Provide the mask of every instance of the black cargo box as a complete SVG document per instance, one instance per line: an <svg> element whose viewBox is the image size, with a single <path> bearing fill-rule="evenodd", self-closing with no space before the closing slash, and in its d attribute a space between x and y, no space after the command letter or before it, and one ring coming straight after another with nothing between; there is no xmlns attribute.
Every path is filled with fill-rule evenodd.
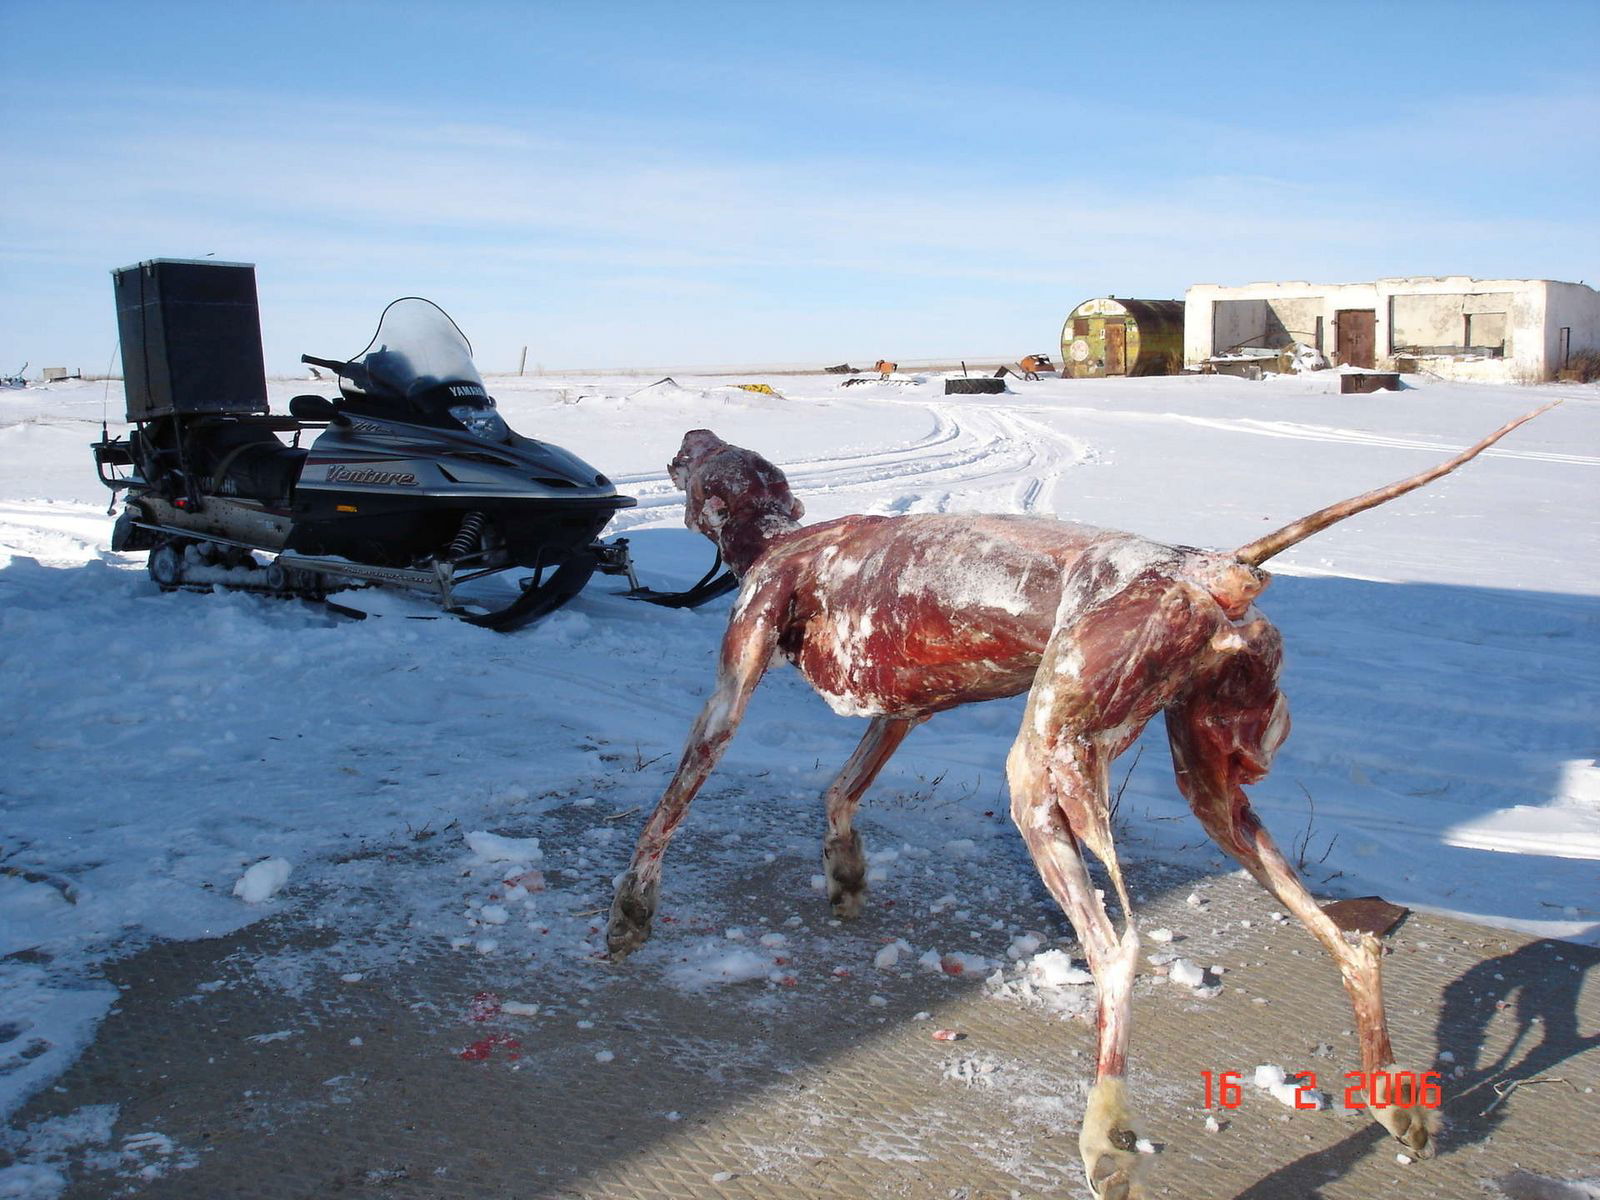
<svg viewBox="0 0 1600 1200"><path fill-rule="evenodd" d="M268 409L254 265L200 260L155 259L113 271L128 419L139 422L173 414L260 413Z"/></svg>

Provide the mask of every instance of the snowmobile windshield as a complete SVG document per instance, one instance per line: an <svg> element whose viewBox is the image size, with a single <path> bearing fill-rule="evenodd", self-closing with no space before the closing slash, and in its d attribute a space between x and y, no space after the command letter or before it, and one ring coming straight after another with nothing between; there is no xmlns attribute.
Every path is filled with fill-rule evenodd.
<svg viewBox="0 0 1600 1200"><path fill-rule="evenodd" d="M376 332L368 347L350 363L357 370L340 378L341 390L354 407L386 412L402 419L452 427L465 426L470 432L501 442L510 433L496 411L473 361L470 343L451 318L432 302L415 296L395 300L385 309Z"/></svg>

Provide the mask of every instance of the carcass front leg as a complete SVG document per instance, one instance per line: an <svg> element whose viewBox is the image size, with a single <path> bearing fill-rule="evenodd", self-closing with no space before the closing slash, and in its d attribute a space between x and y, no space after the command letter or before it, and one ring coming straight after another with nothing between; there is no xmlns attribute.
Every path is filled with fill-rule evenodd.
<svg viewBox="0 0 1600 1200"><path fill-rule="evenodd" d="M873 718L859 745L824 794L827 826L823 855L828 898L836 917L850 920L860 914L867 885L867 864L860 834L853 829L853 817L862 796L912 728L927 718L898 718L883 716Z"/></svg>
<svg viewBox="0 0 1600 1200"><path fill-rule="evenodd" d="M769 664L777 645L778 617L788 592L771 583L740 596L723 641L716 687L695 722L674 777L641 834L628 869L619 881L610 912L606 936L608 956L614 961L623 959L648 939L658 900L662 858L673 835L685 816L689 805L722 755L746 709L750 696Z"/></svg>
<svg viewBox="0 0 1600 1200"><path fill-rule="evenodd" d="M1387 1029L1381 978L1382 945L1368 933L1352 942L1319 907L1255 813L1242 787L1263 777L1288 730L1287 705L1275 685L1279 659L1277 633L1263 621L1249 632L1252 649L1232 659L1214 675L1197 682L1192 691L1165 714L1178 784L1211 838L1249 871L1259 883L1302 922L1338 965L1359 1031L1363 1069L1370 1081L1373 1073L1392 1068L1395 1062ZM1416 1105L1371 1107L1372 1115L1417 1158L1431 1157L1440 1122L1437 1110Z"/></svg>

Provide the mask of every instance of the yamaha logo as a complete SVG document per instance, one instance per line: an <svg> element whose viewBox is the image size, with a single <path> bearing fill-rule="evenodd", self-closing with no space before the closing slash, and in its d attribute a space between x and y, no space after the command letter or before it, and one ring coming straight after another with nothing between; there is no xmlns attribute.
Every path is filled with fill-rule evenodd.
<svg viewBox="0 0 1600 1200"><path fill-rule="evenodd" d="M486 395L485 391L481 388L473 385L461 384L448 385L451 395L459 397L481 397Z"/></svg>

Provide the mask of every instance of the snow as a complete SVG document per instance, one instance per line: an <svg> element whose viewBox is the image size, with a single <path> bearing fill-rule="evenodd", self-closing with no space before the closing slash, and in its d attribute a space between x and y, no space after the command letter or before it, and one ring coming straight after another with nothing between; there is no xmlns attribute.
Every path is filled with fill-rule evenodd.
<svg viewBox="0 0 1600 1200"><path fill-rule="evenodd" d="M687 990L702 990L715 986L747 983L768 978L774 968L771 954L758 953L746 948L726 948L713 942L687 952L684 961L669 969L668 976L674 986Z"/></svg>
<svg viewBox="0 0 1600 1200"><path fill-rule="evenodd" d="M595 955L611 879L670 772L709 686L729 599L690 612L626 602L606 578L542 624L507 638L446 621L344 620L313 607L239 594L159 594L136 555L117 555L86 444L122 409L117 385L69 381L0 394L0 817L0 998L18 1039L0 1046L0 1115L58 1076L88 1042L116 998L100 967L154 939L224 937L271 913L292 922L317 893L358 898L379 879L404 903L393 938L281 965L273 983L292 988L393 966L408 937L437 936L472 954L539 955L539 972ZM1600 387L1451 385L1414 377L1403 392L1341 397L1331 372L1248 381L1219 377L1018 383L1004 396L945 398L938 375L842 389L834 376L772 376L776 397L726 386L762 378L491 378L509 423L585 457L641 502L615 520L652 587L687 587L711 561L664 470L687 428L708 428L779 463L814 522L852 513L990 512L1058 516L1178 544L1229 549L1333 501L1421 470L1555 394L1569 399L1451 477L1322 533L1278 558L1258 608L1283 630L1293 731L1252 801L1315 887L1600 945L1600 778L1594 762L1594 714L1600 707L1600 505ZM870 859L880 889L941 873L917 898L989 923L971 882L1005 836L1002 770L1023 706L1015 699L940 714L885 767L863 817L892 821L897 855ZM729 864L762 864L773 809L805 811L862 735L785 669L764 682L710 787L749 795L720 819ZM1217 871L1233 867L1202 842L1172 779L1159 720L1118 810L1121 852ZM1085 972L1017 927L958 951L900 944L882 969L1008 966L1015 992L1077 1012ZM651 943L674 987L780 988L791 951L753 926L742 943L677 930ZM789 885L805 914L821 904L813 846ZM844 928L820 971L882 955ZM670 856L663 897L687 900L692 863ZM281 379L269 385L275 411L307 385ZM973 589L1003 605L1003 583L972 572ZM274 862L293 865L293 886L273 894ZM1133 751L1111 768L1120 784Z"/></svg>

